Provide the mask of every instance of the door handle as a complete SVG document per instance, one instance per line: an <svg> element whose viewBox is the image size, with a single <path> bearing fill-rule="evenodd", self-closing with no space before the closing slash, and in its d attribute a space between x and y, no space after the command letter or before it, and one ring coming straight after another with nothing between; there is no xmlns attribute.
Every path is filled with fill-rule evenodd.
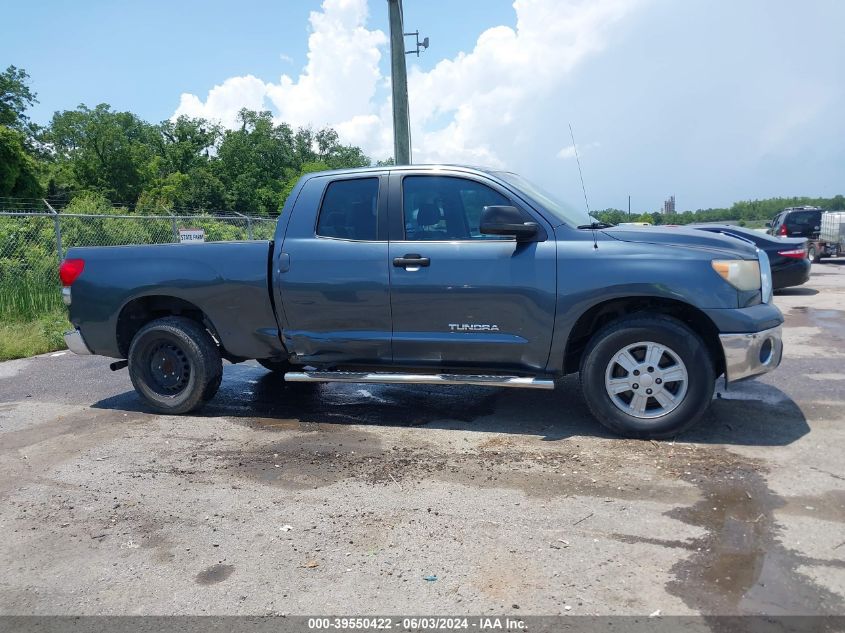
<svg viewBox="0 0 845 633"><path fill-rule="evenodd" d="M279 258L278 269L279 273L285 273L289 271L290 267L290 257L288 253L281 252Z"/></svg>
<svg viewBox="0 0 845 633"><path fill-rule="evenodd" d="M393 265L397 267L428 267L430 264L430 258L422 256L418 254L407 254L401 257L397 257L393 259Z"/></svg>

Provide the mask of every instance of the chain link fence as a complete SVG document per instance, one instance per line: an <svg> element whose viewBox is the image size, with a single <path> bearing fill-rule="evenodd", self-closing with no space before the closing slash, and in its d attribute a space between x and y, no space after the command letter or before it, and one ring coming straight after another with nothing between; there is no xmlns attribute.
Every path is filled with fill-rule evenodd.
<svg viewBox="0 0 845 633"><path fill-rule="evenodd" d="M76 214L40 210L30 211L19 209L0 212L0 319L27 318L57 307L58 265L69 248L85 246L111 246L177 243L182 241L180 231L201 229L204 241L271 240L275 229L275 219L227 215L186 215Z"/></svg>

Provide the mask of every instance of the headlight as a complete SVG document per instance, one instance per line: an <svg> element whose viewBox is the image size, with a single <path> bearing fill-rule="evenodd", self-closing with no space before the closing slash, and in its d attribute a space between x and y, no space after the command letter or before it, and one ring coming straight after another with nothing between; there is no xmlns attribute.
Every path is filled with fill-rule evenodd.
<svg viewBox="0 0 845 633"><path fill-rule="evenodd" d="M761 275L761 291L763 303L769 303L772 297L773 291L771 272L769 259L764 250L757 249Z"/></svg>
<svg viewBox="0 0 845 633"><path fill-rule="evenodd" d="M760 289L762 284L761 273L761 269L759 260L713 260L711 264L713 268L720 276L737 289L741 291L747 291Z"/></svg>

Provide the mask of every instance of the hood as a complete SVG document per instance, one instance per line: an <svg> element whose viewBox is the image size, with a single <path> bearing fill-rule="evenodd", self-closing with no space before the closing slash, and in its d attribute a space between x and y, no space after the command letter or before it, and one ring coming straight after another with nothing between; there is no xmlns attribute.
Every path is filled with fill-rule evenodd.
<svg viewBox="0 0 845 633"><path fill-rule="evenodd" d="M653 227L614 227L601 230L608 236L621 241L710 250L723 254L727 253L746 259L757 259L757 249L755 245L735 238L699 230L671 227Z"/></svg>

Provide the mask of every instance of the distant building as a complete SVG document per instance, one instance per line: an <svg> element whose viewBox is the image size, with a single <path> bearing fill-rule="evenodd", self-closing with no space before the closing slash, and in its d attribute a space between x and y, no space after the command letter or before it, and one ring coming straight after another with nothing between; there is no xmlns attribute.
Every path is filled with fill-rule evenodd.
<svg viewBox="0 0 845 633"><path fill-rule="evenodd" d="M663 204L663 209L662 211L664 215L674 215L676 211L675 195L671 195L669 199L665 200Z"/></svg>

